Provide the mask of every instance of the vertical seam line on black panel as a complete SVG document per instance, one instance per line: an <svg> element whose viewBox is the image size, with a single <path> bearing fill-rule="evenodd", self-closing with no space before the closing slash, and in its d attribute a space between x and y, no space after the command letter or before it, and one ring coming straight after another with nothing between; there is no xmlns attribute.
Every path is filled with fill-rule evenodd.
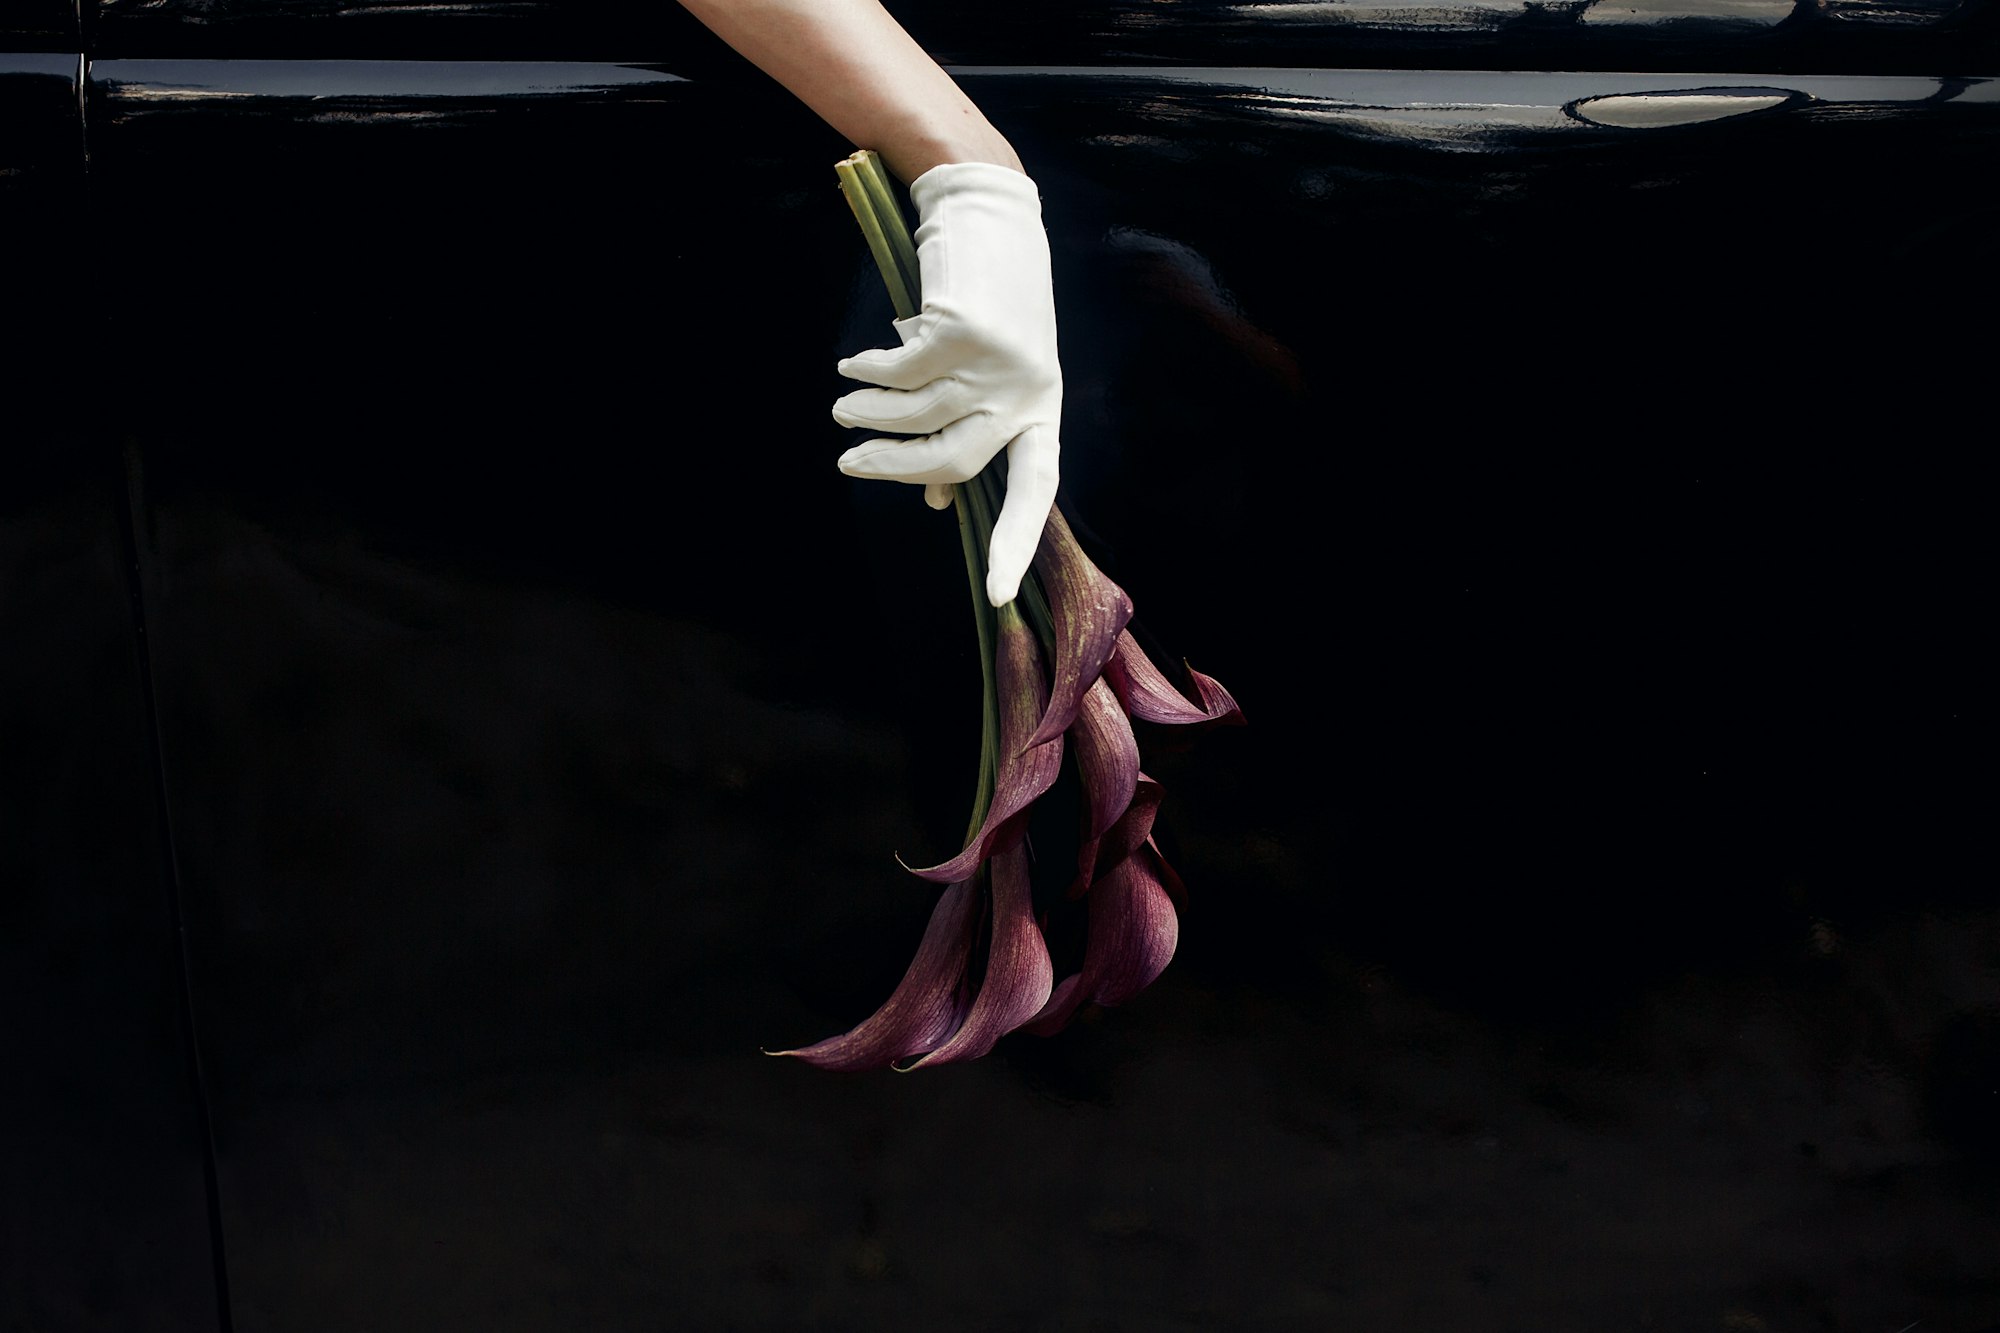
<svg viewBox="0 0 2000 1333"><path fill-rule="evenodd" d="M146 731L152 764L156 814L159 822L161 873L166 882L174 937L180 1023L188 1052L188 1069L202 1141L204 1177L218 1325L222 1333L233 1331L213 1123L197 1030L183 896L170 803L160 717L148 629L146 545L138 528L145 509L142 468L138 444L128 440L122 449L123 481L121 503L130 601L132 609Z"/></svg>

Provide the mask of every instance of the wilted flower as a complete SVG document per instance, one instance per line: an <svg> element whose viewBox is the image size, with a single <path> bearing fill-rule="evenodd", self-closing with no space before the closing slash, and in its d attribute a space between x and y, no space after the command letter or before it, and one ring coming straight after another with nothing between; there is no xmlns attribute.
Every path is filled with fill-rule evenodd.
<svg viewBox="0 0 2000 1333"><path fill-rule="evenodd" d="M1151 835L1163 792L1143 771L1132 719L1166 726L1242 721L1239 708L1221 684L1190 669L1192 701L1145 655L1129 631L1132 600L1086 557L1059 509L1050 512L1031 576L1017 601L991 612L980 593L1000 481L996 467L954 490L986 663L986 743L972 833L956 857L911 873L944 886L911 966L884 1006L848 1033L782 1053L828 1069L909 1068L977 1058L1011 1030L1056 1033L1085 1004L1116 1006L1150 985L1171 960L1179 937L1175 900L1185 895ZM1066 898L1086 900L1085 939L1079 969L1058 982L1034 903L1028 823L1033 807L1052 787L1068 757L1082 789L1081 840ZM900 308L913 306L896 233L904 226L870 153L842 163L842 182Z"/></svg>

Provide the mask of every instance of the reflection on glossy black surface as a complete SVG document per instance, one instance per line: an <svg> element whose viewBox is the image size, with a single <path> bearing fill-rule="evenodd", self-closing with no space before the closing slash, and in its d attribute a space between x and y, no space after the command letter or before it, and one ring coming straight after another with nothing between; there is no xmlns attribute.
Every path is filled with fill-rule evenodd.
<svg viewBox="0 0 2000 1333"><path fill-rule="evenodd" d="M1597 69L1954 74L1990 74L2000 67L2000 6L1993 0L1564 0L1559 1L1313 0L1237 3L1226 0L1017 0L1009 4L890 4L891 9L932 53L955 64L1324 66L1328 67ZM407 0L101 0L96 52L108 55L625 59L663 62L680 73L755 75L673 3L641 4L625 0L478 0L446 6Z"/></svg>
<svg viewBox="0 0 2000 1333"><path fill-rule="evenodd" d="M329 111L340 115L377 99L426 103L454 99L475 102L483 111L490 102L523 99L588 99L601 94L624 94L683 81L678 76L645 67L585 62L418 62L387 60L125 60L98 60L92 67L92 83L121 114L134 114L155 104L196 104L215 98L229 99L233 110L251 110L260 99L333 100Z"/></svg>
<svg viewBox="0 0 2000 1333"><path fill-rule="evenodd" d="M47 229L18 211L38 210L52 200L63 198L83 171L83 146L78 84L79 58L73 54L14 54L0 54L0 149L0 200L8 201L11 215L0 222L8 238L24 244L33 231ZM20 263L28 252L16 251L15 262Z"/></svg>

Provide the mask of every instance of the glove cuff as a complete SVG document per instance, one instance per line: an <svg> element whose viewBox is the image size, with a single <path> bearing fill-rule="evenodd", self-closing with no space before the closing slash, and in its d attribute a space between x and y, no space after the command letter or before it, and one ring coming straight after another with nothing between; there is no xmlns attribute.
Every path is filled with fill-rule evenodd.
<svg viewBox="0 0 2000 1333"><path fill-rule="evenodd" d="M998 195L1023 204L1039 213L1040 203L1039 192L1033 180L1021 172L996 164L977 162L940 164L919 175L910 185L910 196L921 217L928 216L937 203L949 196L972 193Z"/></svg>

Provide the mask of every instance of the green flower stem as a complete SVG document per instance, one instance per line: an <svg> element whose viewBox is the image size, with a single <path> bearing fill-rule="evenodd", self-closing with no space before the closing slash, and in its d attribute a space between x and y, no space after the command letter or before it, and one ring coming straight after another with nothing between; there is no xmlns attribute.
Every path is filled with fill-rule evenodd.
<svg viewBox="0 0 2000 1333"><path fill-rule="evenodd" d="M970 842L982 826L994 795L999 757L999 729L995 644L994 613L984 594L984 561L981 555L985 541L990 539L990 530L981 531L966 494L967 487L954 487L954 502L971 588L983 682L981 759L973 811L964 841Z"/></svg>
<svg viewBox="0 0 2000 1333"><path fill-rule="evenodd" d="M1022 581L1017 599L1022 605L1025 617L1035 631L1049 661L1054 661L1056 652L1056 638L1052 614L1046 599L1046 595L1032 571Z"/></svg>
<svg viewBox="0 0 2000 1333"><path fill-rule="evenodd" d="M882 274L898 318L909 318L917 312L913 288L902 279L887 224L893 223L896 230L907 231L906 225L898 214L885 219L877 212L856 160L864 155L858 154L837 164L835 168L841 190L862 231L871 252Z"/></svg>
<svg viewBox="0 0 2000 1333"><path fill-rule="evenodd" d="M952 487L974 610L983 683L981 760L967 840L975 836L984 821L995 791L999 755L995 615L985 595L985 552L990 544L994 507L981 503L983 477L971 484ZM840 187L865 237L899 318L908 318L920 309L919 270L906 219L881 168L878 154L863 149L835 166Z"/></svg>
<svg viewBox="0 0 2000 1333"><path fill-rule="evenodd" d="M872 151L857 153L856 172L886 236L900 273L913 312L921 308L920 293L920 270L914 241L909 231L905 214L893 191L878 154Z"/></svg>

